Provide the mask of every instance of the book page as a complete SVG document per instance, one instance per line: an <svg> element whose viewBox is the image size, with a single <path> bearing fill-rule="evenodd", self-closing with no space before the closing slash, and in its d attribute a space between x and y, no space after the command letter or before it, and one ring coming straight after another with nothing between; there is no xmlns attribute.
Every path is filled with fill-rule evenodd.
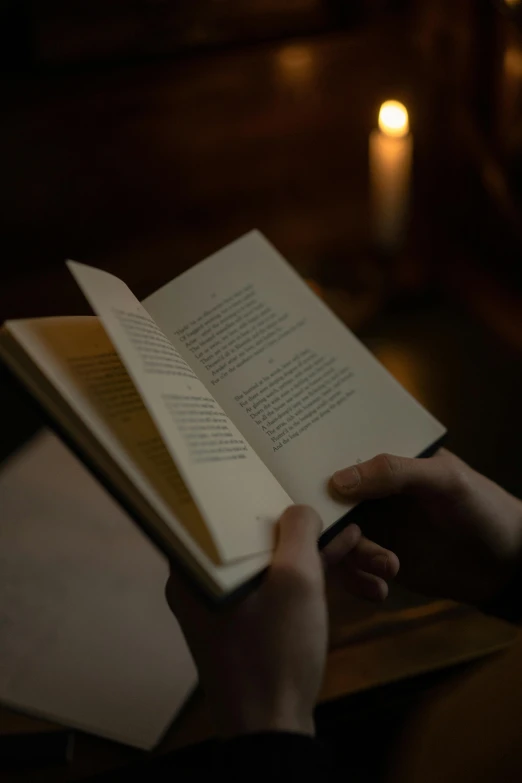
<svg viewBox="0 0 522 783"><path fill-rule="evenodd" d="M444 428L408 394L319 299L258 231L250 233L191 269L145 300L143 304L196 373L295 502L311 504L321 515L326 528L346 512L346 506L330 494L328 487L329 478L335 470L370 458L383 451L411 457L418 455L444 434Z"/></svg>
<svg viewBox="0 0 522 783"><path fill-rule="evenodd" d="M151 415L212 536L222 563L230 562L253 554L270 551L274 542L274 522L290 502L290 498L190 367L123 282L108 273L69 261L70 269L101 321Z"/></svg>
<svg viewBox="0 0 522 783"><path fill-rule="evenodd" d="M206 526L199 530L194 527L195 518L188 516L195 507L191 498L191 510L185 507L186 488L181 489L181 498L176 498L176 489L182 481L181 477L172 475L173 466L163 473L157 470L157 456L150 472L140 459L140 450L133 441L133 427L124 426L126 414L122 405L122 429L126 430L123 441L118 436L111 420L116 412L108 401L111 412L105 411L95 391L97 380L89 390L81 376L73 368L86 357L91 360L98 350L101 357L114 349L97 317L60 317L10 321L0 331L0 356L77 447L83 457L107 479L109 486L150 532L154 531L164 551L182 561L211 595L218 598L234 590L267 566L270 560L270 553L260 554L224 565L217 564L214 558L215 546ZM148 423L143 419L137 429L138 435L146 431L146 444L155 436L160 437L147 411ZM171 495L161 496L166 481ZM81 344L85 340L87 344L82 352Z"/></svg>
<svg viewBox="0 0 522 783"><path fill-rule="evenodd" d="M212 538L150 415L98 318L94 317L48 318L8 323L9 330L26 350L44 365L49 377L58 387L65 400L81 410L83 420L110 451L119 455L124 469L145 493L149 487L154 496L161 501L158 509L167 522L172 514L182 523L201 549L214 561L219 562L219 556Z"/></svg>

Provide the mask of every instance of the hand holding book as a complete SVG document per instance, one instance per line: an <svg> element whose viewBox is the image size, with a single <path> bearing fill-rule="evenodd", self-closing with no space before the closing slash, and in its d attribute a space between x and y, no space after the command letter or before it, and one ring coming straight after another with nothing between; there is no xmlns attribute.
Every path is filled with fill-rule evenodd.
<svg viewBox="0 0 522 783"><path fill-rule="evenodd" d="M453 454L441 448L435 456L422 460L408 459L390 455L380 455L367 462L340 470L332 478L332 486L348 502L370 500L365 509L365 532L381 544L396 552L401 563L398 581L421 594L475 604L489 603L512 582L522 570L522 501L471 468Z"/></svg>
<svg viewBox="0 0 522 783"><path fill-rule="evenodd" d="M220 611L213 610L202 602L176 568L172 568L166 591L168 602L181 625L198 667L201 682L212 710L216 729L221 736L228 737L251 733L282 731L314 735L313 712L322 680L327 648L327 613L323 569L333 558L321 559L316 543L323 523L314 510L305 506L290 506L279 519L276 546L267 576L260 587L241 601ZM345 575L353 580L354 589L360 596L378 600L387 594L387 583L370 569L382 572L382 562L389 560L388 578L393 578L398 564L394 555L364 538L359 528L352 524L343 530L342 541ZM361 570L363 561L368 572Z"/></svg>
<svg viewBox="0 0 522 783"><path fill-rule="evenodd" d="M348 593L372 600L384 600L388 591L387 581L397 576L412 589L475 603L493 599L520 571L522 560L522 502L442 449L433 458L417 460L382 454L365 463L340 470L332 476L332 486L342 497L371 500L365 520L373 532L401 555L401 571L396 554L363 536L358 526L351 524L323 550L323 565L341 574ZM188 639L219 728L224 736L272 731L285 731L313 735L313 712L325 664L327 615L323 575L315 541L322 522L310 507L292 506L279 519L279 538L266 581L242 602L220 612L211 611L195 597L185 580L173 569L167 588L167 598ZM506 597L512 602L521 600L520 594Z"/></svg>

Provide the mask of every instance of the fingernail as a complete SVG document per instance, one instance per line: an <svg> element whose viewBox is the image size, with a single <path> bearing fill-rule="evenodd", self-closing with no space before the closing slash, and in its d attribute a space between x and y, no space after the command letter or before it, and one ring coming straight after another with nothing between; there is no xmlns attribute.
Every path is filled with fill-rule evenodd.
<svg viewBox="0 0 522 783"><path fill-rule="evenodd" d="M384 577L388 574L388 559L386 555L381 554L374 557L371 562L372 568L372 574Z"/></svg>
<svg viewBox="0 0 522 783"><path fill-rule="evenodd" d="M355 468L353 467L333 473L332 480L334 485L339 492L346 493L351 491L359 486L360 482L359 474Z"/></svg>

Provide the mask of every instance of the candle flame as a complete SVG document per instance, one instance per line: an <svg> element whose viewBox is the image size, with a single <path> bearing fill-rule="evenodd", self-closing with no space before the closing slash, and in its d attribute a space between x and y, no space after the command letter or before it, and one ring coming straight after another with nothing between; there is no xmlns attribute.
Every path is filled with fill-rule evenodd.
<svg viewBox="0 0 522 783"><path fill-rule="evenodd" d="M379 114L379 128L384 134L391 137L400 138L409 134L409 119L406 107L400 102L393 100L389 100L382 104Z"/></svg>

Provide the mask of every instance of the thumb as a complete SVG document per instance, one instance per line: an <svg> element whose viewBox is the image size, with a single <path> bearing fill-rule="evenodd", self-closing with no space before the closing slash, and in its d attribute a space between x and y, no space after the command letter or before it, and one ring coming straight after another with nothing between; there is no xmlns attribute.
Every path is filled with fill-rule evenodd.
<svg viewBox="0 0 522 783"><path fill-rule="evenodd" d="M408 493L412 494L432 491L443 492L450 489L454 474L448 458L454 456L442 450L436 456L429 458L413 459L387 454L381 454L366 462L340 470L333 475L331 481L333 487L340 494L354 502L366 499L377 499L399 494Z"/></svg>
<svg viewBox="0 0 522 783"><path fill-rule="evenodd" d="M289 506L279 519L277 544L274 553L269 578L276 579L282 574L288 575L292 574L310 581L322 580L323 574L322 564L318 548L318 539L322 530L322 522L319 516L310 506Z"/></svg>

